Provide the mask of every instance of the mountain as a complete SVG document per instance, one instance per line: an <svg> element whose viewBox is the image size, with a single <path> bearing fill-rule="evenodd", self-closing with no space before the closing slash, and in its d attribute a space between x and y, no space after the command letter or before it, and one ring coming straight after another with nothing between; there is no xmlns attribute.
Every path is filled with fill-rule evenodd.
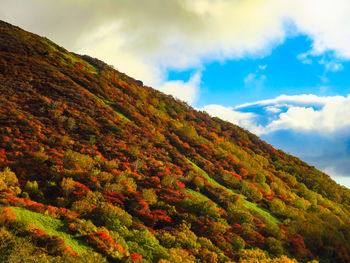
<svg viewBox="0 0 350 263"><path fill-rule="evenodd" d="M239 127L195 110L182 101L148 87L97 59L69 52L49 40L0 21L0 257L4 262L270 262L350 262L350 190L337 184L328 176L295 157L274 148L251 133Z"/></svg>

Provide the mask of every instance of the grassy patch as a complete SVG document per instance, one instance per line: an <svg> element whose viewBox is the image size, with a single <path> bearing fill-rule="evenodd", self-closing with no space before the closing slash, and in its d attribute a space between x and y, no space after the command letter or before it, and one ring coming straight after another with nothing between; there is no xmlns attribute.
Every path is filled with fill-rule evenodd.
<svg viewBox="0 0 350 263"><path fill-rule="evenodd" d="M203 170L195 164L189 160L188 160L199 173L203 176L208 179L209 183L210 183L216 187L221 188L225 190L231 194L238 195L241 197L241 202L244 207L252 211L254 211L258 213L268 221L268 222L276 224L280 224L281 222L268 211L257 204L252 202L248 201L246 196L239 193L222 185L212 178Z"/></svg>
<svg viewBox="0 0 350 263"><path fill-rule="evenodd" d="M48 234L58 236L63 239L66 245L72 247L73 251L79 253L86 251L89 247L82 241L74 238L73 235L69 234L69 229L63 221L38 213L18 207L11 207L11 208L17 219L24 221L28 223L32 223L40 229L44 231Z"/></svg>
<svg viewBox="0 0 350 263"><path fill-rule="evenodd" d="M201 200L209 201L216 207L218 207L218 205L209 198L201 193L188 188L184 191L186 191L186 193L191 195Z"/></svg>
<svg viewBox="0 0 350 263"><path fill-rule="evenodd" d="M110 107L123 121L125 121L131 123L132 123L132 121L124 115L121 113L117 111L115 107L108 105L106 106Z"/></svg>
<svg viewBox="0 0 350 263"><path fill-rule="evenodd" d="M267 210L261 207L257 204L249 201L245 199L243 199L242 202L243 206L252 211L256 211L257 212L269 222L272 223L277 224L281 224L281 221L279 220L275 217Z"/></svg>
<svg viewBox="0 0 350 263"><path fill-rule="evenodd" d="M92 93L91 93L94 97L104 104L113 111L125 122L134 123L124 115L122 113L118 112L116 108L110 105L110 102L99 97Z"/></svg>
<svg viewBox="0 0 350 263"><path fill-rule="evenodd" d="M79 57L79 56L69 52L68 51L64 52L58 50L56 44L46 38L42 38L41 41L44 45L45 44L50 51L49 53L50 57L61 56L61 63L64 65L69 65L71 66L78 63L82 63L82 66L83 64L85 70L92 74L97 74L97 69L93 66L84 60Z"/></svg>

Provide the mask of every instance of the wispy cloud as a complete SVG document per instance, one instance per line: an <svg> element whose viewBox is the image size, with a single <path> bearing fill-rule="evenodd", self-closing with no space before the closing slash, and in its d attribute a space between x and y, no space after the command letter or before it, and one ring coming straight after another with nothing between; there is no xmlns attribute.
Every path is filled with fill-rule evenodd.
<svg viewBox="0 0 350 263"><path fill-rule="evenodd" d="M264 88L264 85L267 79L266 75L263 73L267 67L267 65L259 65L255 71L254 73L249 73L243 80L245 87L257 90L260 90Z"/></svg>
<svg viewBox="0 0 350 263"><path fill-rule="evenodd" d="M250 103L248 103L242 104L234 108L238 110L246 107L253 106L277 105L324 105L327 101L334 100L340 100L344 98L345 97L340 96L326 97L322 97L312 94L304 94L300 95L296 95L292 96L286 95L281 95L275 98L271 99L263 100Z"/></svg>
<svg viewBox="0 0 350 263"><path fill-rule="evenodd" d="M266 76L262 74L250 73L244 79L245 86L249 88L260 89L262 89L266 80Z"/></svg>
<svg viewBox="0 0 350 263"><path fill-rule="evenodd" d="M319 64L324 65L326 71L335 72L343 70L344 66L343 68L343 64L336 60L328 60L324 58L322 58L319 62Z"/></svg>
<svg viewBox="0 0 350 263"><path fill-rule="evenodd" d="M257 67L261 70L265 70L267 67L267 65L260 65Z"/></svg>
<svg viewBox="0 0 350 263"><path fill-rule="evenodd" d="M304 64L306 64L311 65L313 62L312 57L311 59L310 55L311 57L310 52L308 52L300 54L296 57Z"/></svg>

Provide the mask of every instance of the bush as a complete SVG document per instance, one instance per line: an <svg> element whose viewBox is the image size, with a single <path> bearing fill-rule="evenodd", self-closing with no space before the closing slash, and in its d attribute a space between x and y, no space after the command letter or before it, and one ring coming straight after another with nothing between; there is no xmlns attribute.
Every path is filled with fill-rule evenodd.
<svg viewBox="0 0 350 263"><path fill-rule="evenodd" d="M36 152L33 157L36 162L40 164L43 163L49 158L44 152L40 151L38 152Z"/></svg>
<svg viewBox="0 0 350 263"><path fill-rule="evenodd" d="M75 129L76 127L76 122L74 118L70 117L69 117L66 122L65 127L66 129L71 131Z"/></svg>
<svg viewBox="0 0 350 263"><path fill-rule="evenodd" d="M265 241L267 248L267 249L271 255L278 257L282 255L284 250L283 249L282 243L278 240L272 237L267 237Z"/></svg>
<svg viewBox="0 0 350 263"><path fill-rule="evenodd" d="M204 249L202 250L201 250L199 254L199 259L200 257L201 262L210 263L217 263L218 261L218 257L216 253L208 250L209 249Z"/></svg>
<svg viewBox="0 0 350 263"><path fill-rule="evenodd" d="M71 178L63 178L62 183L61 181L61 186L64 196L67 197L75 190L75 181Z"/></svg>
<svg viewBox="0 0 350 263"><path fill-rule="evenodd" d="M244 195L246 195L248 199L252 200L254 202L258 202L262 200L263 196L261 192L255 187L252 186L248 183L244 181L242 181L242 190L241 190Z"/></svg>
<svg viewBox="0 0 350 263"><path fill-rule="evenodd" d="M104 226L108 229L111 230L117 231L117 232L121 230L122 226L130 227L132 223L132 216L129 214L124 210L118 207L110 205L111 204L105 203L101 203L98 207L97 206L93 212L93 220L97 225Z"/></svg>
<svg viewBox="0 0 350 263"><path fill-rule="evenodd" d="M156 203L157 201L157 195L154 190L155 189L143 189L142 192L143 197L150 205L151 203L151 205Z"/></svg>
<svg viewBox="0 0 350 263"><path fill-rule="evenodd" d="M11 171L10 168L6 167L3 172L0 172L0 190L1 190L5 188L9 188L14 187L18 185L18 180L14 172Z"/></svg>
<svg viewBox="0 0 350 263"><path fill-rule="evenodd" d="M75 167L75 169L77 164L81 169L86 170L91 170L95 163L95 161L88 155L83 154L73 151L69 149L69 150L66 151L64 155L64 164L65 168L71 169Z"/></svg>
<svg viewBox="0 0 350 263"><path fill-rule="evenodd" d="M231 242L230 242L235 251L240 251L238 250L244 249L245 245L245 241L239 236L235 235L231 235L230 238L231 238Z"/></svg>
<svg viewBox="0 0 350 263"><path fill-rule="evenodd" d="M197 188L195 189L202 189L204 186L204 181L201 177L197 176L195 176L192 180L193 185Z"/></svg>
<svg viewBox="0 0 350 263"><path fill-rule="evenodd" d="M284 215L285 211L285 206L284 202L277 198L272 199L269 205L270 209L274 214L279 215Z"/></svg>
<svg viewBox="0 0 350 263"><path fill-rule="evenodd" d="M213 219L221 217L220 216L220 215L216 208L208 201L203 201L186 197L180 201L182 206L190 211L202 216Z"/></svg>
<svg viewBox="0 0 350 263"><path fill-rule="evenodd" d="M229 222L233 224L235 223L244 224L242 223L247 223L251 224L253 222L253 218L252 216L247 210L233 206L228 209L229 221Z"/></svg>

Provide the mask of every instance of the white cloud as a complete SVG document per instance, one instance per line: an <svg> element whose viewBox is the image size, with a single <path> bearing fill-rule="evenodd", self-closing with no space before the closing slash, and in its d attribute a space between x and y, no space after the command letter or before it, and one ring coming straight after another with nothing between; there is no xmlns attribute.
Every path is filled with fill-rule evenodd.
<svg viewBox="0 0 350 263"><path fill-rule="evenodd" d="M327 135L343 129L350 126L350 120L349 116L350 108L350 96L346 97L341 97L318 97L313 104L311 101L311 106L307 107L293 106L288 109L287 112L279 114L279 118L273 121L265 127L265 133L267 133L283 129L291 129L297 131L312 131ZM319 102L323 100L323 107L316 111L312 106Z"/></svg>
<svg viewBox="0 0 350 263"><path fill-rule="evenodd" d="M101 26L87 35L80 38L77 45L75 44L80 53L87 54L97 57L109 64L115 65L115 68L123 72L127 72L132 76L143 81L145 83L155 85L162 79L162 73L160 69L154 65L142 59L142 58L131 52L124 52L125 47L128 43L124 37L118 35L121 25L117 22L113 22L107 25Z"/></svg>
<svg viewBox="0 0 350 263"><path fill-rule="evenodd" d="M344 69L343 65L340 60L345 58L341 58L337 57L337 55L332 52L325 52L324 54L320 53L317 51L313 50L309 50L308 52L300 54L296 57L304 64L309 64L309 65L313 64L313 60L320 59L316 62L319 64L324 66L324 72L323 76L319 76L320 78L323 82L327 82L328 80L326 76L327 72L336 72L340 71ZM321 56L321 59L317 58Z"/></svg>
<svg viewBox="0 0 350 263"><path fill-rule="evenodd" d="M329 97L320 97L311 95L304 95L292 96L282 95L274 99L266 100L244 104L234 108L215 105L209 105L202 108L204 110L213 115L239 125L259 135L271 133L280 130L293 130L297 132L315 132L327 136L346 128L350 127L350 96L346 97L339 96ZM254 112L241 112L241 110L251 106L257 106L265 109L265 111L276 114L274 118L264 126L258 122L258 114ZM284 112L282 108L288 108Z"/></svg>
<svg viewBox="0 0 350 263"><path fill-rule="evenodd" d="M313 48L312 50L313 54L321 54L328 51L335 51L337 56L341 58L348 59L350 58L350 15L349 17L350 9L350 2L347 0L331 0L333 1L325 0L294 0L293 6L290 10L290 16L299 30L310 37L313 41Z"/></svg>
<svg viewBox="0 0 350 263"><path fill-rule="evenodd" d="M212 105L207 105L203 107L198 109L199 110L205 111L213 116L217 116L227 121L233 122L232 123L237 125L241 125L248 122L253 118L255 117L255 113L246 113L235 111L230 107L226 107L221 105L211 104Z"/></svg>
<svg viewBox="0 0 350 263"><path fill-rule="evenodd" d="M278 113L282 111L281 109L275 106L269 106L265 107L265 109L267 112Z"/></svg>
<svg viewBox="0 0 350 263"><path fill-rule="evenodd" d="M247 84L251 82L256 78L256 74L251 73L247 75L244 79L244 83Z"/></svg>
<svg viewBox="0 0 350 263"><path fill-rule="evenodd" d="M256 125L254 119L257 115L255 113L251 113L241 112L235 110L231 107L226 107L221 105L211 104L198 109L198 110L205 111L211 115L212 116L218 117L224 120L228 121L232 123L248 129L253 132L257 134L259 134L263 127L259 125Z"/></svg>
<svg viewBox="0 0 350 263"><path fill-rule="evenodd" d="M335 72L343 70L343 65L340 63L334 60L327 60L323 58L319 62L319 64L321 64L325 66L325 69L328 73L328 71L333 72Z"/></svg>
<svg viewBox="0 0 350 263"><path fill-rule="evenodd" d="M321 119L321 112L317 111L310 107L306 108L307 107L290 107L286 113L282 113L279 115L279 119L273 121L268 125L264 129L263 133L269 133L277 130L286 129L291 129L299 131L310 130L315 130L319 128L315 125L317 120Z"/></svg>
<svg viewBox="0 0 350 263"><path fill-rule="evenodd" d="M244 79L245 86L249 88L262 89L266 80L266 76L264 75L257 74L253 73L249 73Z"/></svg>
<svg viewBox="0 0 350 263"><path fill-rule="evenodd" d="M296 57L304 64L308 64L311 65L313 61L312 60L310 57L310 53L308 52L300 54Z"/></svg>
<svg viewBox="0 0 350 263"><path fill-rule="evenodd" d="M286 95L281 95L273 99L263 100L251 103L246 103L235 107L235 109L239 109L244 108L250 106L257 106L274 105L276 106L281 105L285 106L292 105L325 105L326 102L334 100L336 101L340 101L344 99L345 98L341 96L325 97L320 97L316 95L310 94L304 94L300 95L296 95L292 96Z"/></svg>
<svg viewBox="0 0 350 263"><path fill-rule="evenodd" d="M201 74L202 73L198 72L192 76L188 82L180 81L181 80L173 81L168 81L161 85L154 88L156 88L164 93L173 95L173 96L181 99L190 104L193 104L198 97L199 88L201 79Z"/></svg>

